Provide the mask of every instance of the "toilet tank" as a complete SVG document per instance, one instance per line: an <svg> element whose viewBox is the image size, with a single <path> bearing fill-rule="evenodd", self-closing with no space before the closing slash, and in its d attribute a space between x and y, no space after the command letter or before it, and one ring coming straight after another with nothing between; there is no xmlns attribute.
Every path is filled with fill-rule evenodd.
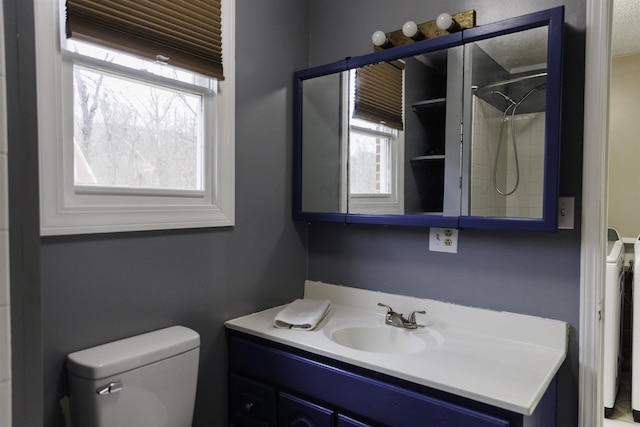
<svg viewBox="0 0 640 427"><path fill-rule="evenodd" d="M71 406L72 426L79 427L190 427L192 423L198 372L200 337L195 331L181 326L175 326L143 334L72 353L67 356L67 367Z"/></svg>

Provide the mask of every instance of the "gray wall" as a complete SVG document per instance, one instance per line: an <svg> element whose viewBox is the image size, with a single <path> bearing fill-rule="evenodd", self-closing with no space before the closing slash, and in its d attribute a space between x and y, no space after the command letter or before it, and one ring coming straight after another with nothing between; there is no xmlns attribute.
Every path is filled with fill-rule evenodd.
<svg viewBox="0 0 640 427"><path fill-rule="evenodd" d="M194 426L226 426L226 350L223 321L243 314L284 303L302 295L305 272L305 226L291 222L292 96L292 72L306 67L308 55L307 2L296 0L237 0L236 177L236 226L231 228L38 238L37 137L35 130L35 111L32 6L23 0L4 0L7 29L10 131L10 147L13 165L11 210L13 294L16 304L12 306L14 372L14 425L22 427L63 426L59 400L67 391L64 361L68 352L178 323L194 329L201 334L201 358Z"/></svg>
<svg viewBox="0 0 640 427"><path fill-rule="evenodd" d="M559 374L559 403L558 426L568 427L577 425L578 403L578 351L580 252L580 214L578 210L575 231L562 230L555 233L523 233L461 230L459 237L459 253L453 255L428 251L428 229L330 224L313 224L309 226L308 275L310 279L362 288L429 298L478 307L524 313L567 321L572 325L568 357ZM398 30L407 19L422 22L433 19L443 11L454 13L475 8L479 25L565 4L566 29L564 96L560 196L576 196L576 207L580 206L581 197L584 60L585 0L518 2L509 0L479 1L447 0L411 0L393 1L371 0L313 0L310 4L310 65L317 65L372 52L370 36L377 29L388 31Z"/></svg>

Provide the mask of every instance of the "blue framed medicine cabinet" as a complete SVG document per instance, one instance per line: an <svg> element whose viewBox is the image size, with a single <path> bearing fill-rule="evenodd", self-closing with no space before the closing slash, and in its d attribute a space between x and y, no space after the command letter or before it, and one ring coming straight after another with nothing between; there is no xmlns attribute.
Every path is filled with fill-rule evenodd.
<svg viewBox="0 0 640 427"><path fill-rule="evenodd" d="M350 223L450 228L555 231L557 227L561 117L564 7L550 9L328 64L296 72L294 76L294 141L293 220ZM398 93L400 118L376 115L379 106L367 104L367 85L373 85L374 98L388 86Z"/></svg>

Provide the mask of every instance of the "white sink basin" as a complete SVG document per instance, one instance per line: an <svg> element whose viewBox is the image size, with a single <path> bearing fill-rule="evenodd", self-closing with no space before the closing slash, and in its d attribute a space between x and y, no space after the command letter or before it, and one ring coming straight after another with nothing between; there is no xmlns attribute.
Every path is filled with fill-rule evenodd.
<svg viewBox="0 0 640 427"><path fill-rule="evenodd" d="M433 349L439 347L444 341L442 335L432 329L422 328L411 330L385 325L377 325L365 326L360 325L356 326L347 326L335 329L329 334L329 338L338 344L349 348L361 351L378 353L409 354L417 353L429 349Z"/></svg>

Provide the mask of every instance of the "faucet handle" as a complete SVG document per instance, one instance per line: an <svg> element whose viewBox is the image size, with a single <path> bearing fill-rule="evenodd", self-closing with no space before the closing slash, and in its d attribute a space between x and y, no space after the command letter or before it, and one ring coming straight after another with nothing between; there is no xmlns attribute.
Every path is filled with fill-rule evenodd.
<svg viewBox="0 0 640 427"><path fill-rule="evenodd" d="M387 314L395 313L394 312L394 311L390 306L379 302L377 305L383 307L387 308Z"/></svg>
<svg viewBox="0 0 640 427"><path fill-rule="evenodd" d="M426 314L426 311L424 310L419 310L410 312L408 318L408 322L415 324L416 323L415 314Z"/></svg>

